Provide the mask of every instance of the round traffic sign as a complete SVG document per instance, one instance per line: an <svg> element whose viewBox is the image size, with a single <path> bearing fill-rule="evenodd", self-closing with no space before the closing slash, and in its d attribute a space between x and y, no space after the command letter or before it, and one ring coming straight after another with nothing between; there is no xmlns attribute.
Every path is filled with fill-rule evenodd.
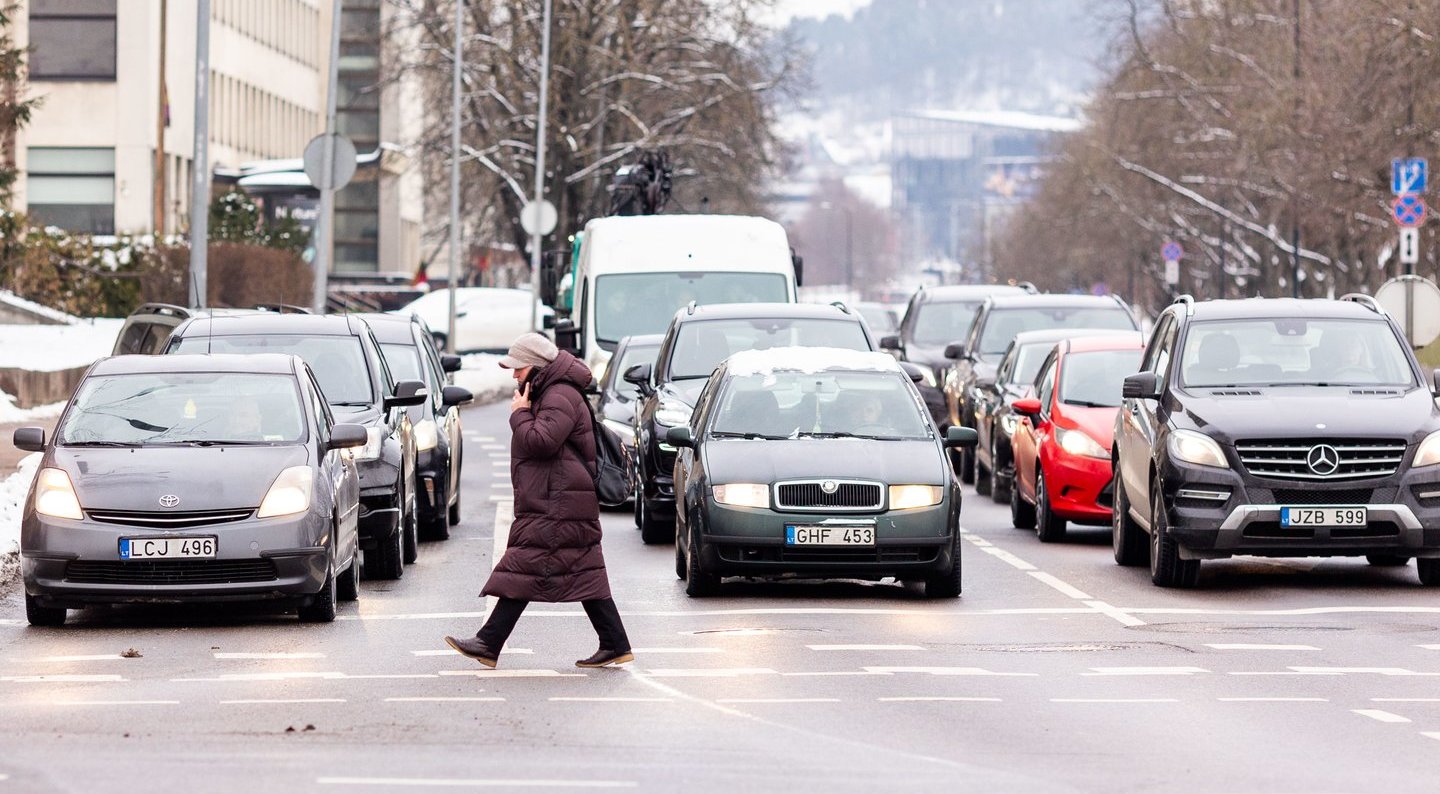
<svg viewBox="0 0 1440 794"><path fill-rule="evenodd" d="M1162 257L1165 261L1178 261L1183 257L1184 253L1183 248L1178 242L1170 241L1163 246L1161 251Z"/></svg>
<svg viewBox="0 0 1440 794"><path fill-rule="evenodd" d="M1414 347L1422 347L1440 338L1440 290L1435 283L1421 276L1408 275L1391 279L1383 284L1374 295L1375 299L1408 335Z"/></svg>
<svg viewBox="0 0 1440 794"><path fill-rule="evenodd" d="M1398 196L1392 203L1392 215L1397 224L1403 227L1418 227L1424 223L1427 213L1427 207L1424 201L1420 196L1412 194Z"/></svg>
<svg viewBox="0 0 1440 794"><path fill-rule="evenodd" d="M334 140L332 160L334 164L332 178L326 185L324 170L324 159L326 135L322 133L312 138L305 148L303 156L304 170L313 187L320 190L334 189L338 190L346 186L354 176L357 168L358 153L353 143L344 135L335 133L330 136Z"/></svg>
<svg viewBox="0 0 1440 794"><path fill-rule="evenodd" d="M523 230L530 235L547 235L554 231L558 222L558 213L554 205L547 200L543 200L538 203L530 201L525 204L520 213L520 220Z"/></svg>

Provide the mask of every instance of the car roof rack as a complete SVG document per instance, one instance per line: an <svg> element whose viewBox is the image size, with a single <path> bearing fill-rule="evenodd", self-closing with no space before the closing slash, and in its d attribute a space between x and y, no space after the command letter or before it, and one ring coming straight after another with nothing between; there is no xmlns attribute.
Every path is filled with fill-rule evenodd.
<svg viewBox="0 0 1440 794"><path fill-rule="evenodd" d="M847 315L851 314L850 308L846 305L844 301L837 300L831 302L830 305L840 310Z"/></svg>
<svg viewBox="0 0 1440 794"><path fill-rule="evenodd" d="M1040 292L1036 285L1029 281L1018 281L1015 285L1030 294L1039 294Z"/></svg>
<svg viewBox="0 0 1440 794"><path fill-rule="evenodd" d="M686 305L685 310L687 314L693 316L696 310L697 306L697 301L693 300Z"/></svg>
<svg viewBox="0 0 1440 794"><path fill-rule="evenodd" d="M185 307L166 303L155 302L142 304L132 314L155 314L185 318L192 316L192 311Z"/></svg>
<svg viewBox="0 0 1440 794"><path fill-rule="evenodd" d="M271 312L282 314L312 314L313 312L308 307L304 307L291 304L277 303L260 303L255 305L255 310Z"/></svg>
<svg viewBox="0 0 1440 794"><path fill-rule="evenodd" d="M1340 300L1357 303L1380 315L1386 315L1387 313L1372 296L1361 293L1349 293L1341 296Z"/></svg>
<svg viewBox="0 0 1440 794"><path fill-rule="evenodd" d="M1183 304L1185 306L1186 316L1190 316L1194 314L1195 300L1193 296L1189 294L1180 294L1173 300L1171 305Z"/></svg>

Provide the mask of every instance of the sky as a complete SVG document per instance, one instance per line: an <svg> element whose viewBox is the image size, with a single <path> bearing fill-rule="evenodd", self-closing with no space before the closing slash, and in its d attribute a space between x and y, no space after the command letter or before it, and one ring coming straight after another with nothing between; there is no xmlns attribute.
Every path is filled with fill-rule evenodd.
<svg viewBox="0 0 1440 794"><path fill-rule="evenodd" d="M778 0L776 10L778 15L783 19L799 16L823 17L833 13L849 14L858 8L869 4L870 0Z"/></svg>

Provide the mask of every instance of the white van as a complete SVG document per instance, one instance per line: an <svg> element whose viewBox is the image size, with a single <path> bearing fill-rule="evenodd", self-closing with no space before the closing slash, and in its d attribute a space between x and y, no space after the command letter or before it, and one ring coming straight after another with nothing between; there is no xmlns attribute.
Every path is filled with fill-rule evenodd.
<svg viewBox="0 0 1440 794"><path fill-rule="evenodd" d="M626 336L663 333L676 312L691 303L795 302L800 262L792 253L785 231L778 223L758 217L705 215L613 216L589 221L582 233L571 279L573 307L569 318L556 324L556 341L561 347L577 350L599 379L618 342Z"/></svg>

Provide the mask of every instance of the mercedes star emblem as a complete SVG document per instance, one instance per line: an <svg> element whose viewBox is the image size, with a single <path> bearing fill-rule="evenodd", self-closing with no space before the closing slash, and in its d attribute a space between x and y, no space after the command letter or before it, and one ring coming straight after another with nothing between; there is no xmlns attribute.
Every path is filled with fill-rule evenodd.
<svg viewBox="0 0 1440 794"><path fill-rule="evenodd" d="M1307 455L1306 462L1311 472L1320 476L1328 476L1336 472L1340 464L1340 457L1338 451L1332 446L1325 444L1320 444L1311 448Z"/></svg>
<svg viewBox="0 0 1440 794"><path fill-rule="evenodd" d="M178 496L170 494L160 496L158 501L161 506L167 509L177 507L180 501Z"/></svg>
<svg viewBox="0 0 1440 794"><path fill-rule="evenodd" d="M829 494L834 494L838 489L838 484L834 481L829 480L821 482L821 488L824 493Z"/></svg>

